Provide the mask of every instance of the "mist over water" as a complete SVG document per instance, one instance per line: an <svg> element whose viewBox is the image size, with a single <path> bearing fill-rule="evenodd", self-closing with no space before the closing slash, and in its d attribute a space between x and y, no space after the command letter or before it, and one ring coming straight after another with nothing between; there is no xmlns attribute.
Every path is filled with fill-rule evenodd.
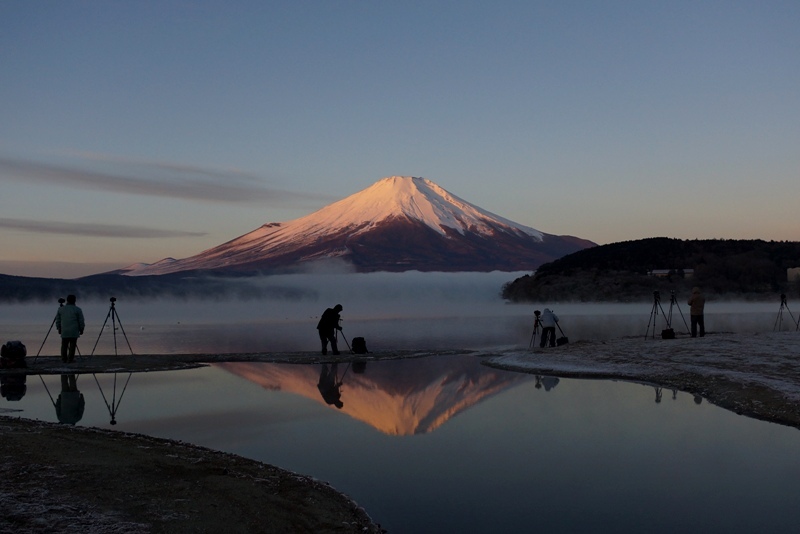
<svg viewBox="0 0 800 534"><path fill-rule="evenodd" d="M343 333L347 341L358 335L366 338L370 350L459 348L463 349L528 347L532 333L533 311L549 307L560 317L560 326L571 341L597 341L628 336L644 336L649 327L659 335L670 309L669 299L663 300L653 316L653 301L629 304L553 302L510 304L499 297L502 285L525 273L341 273L327 274L300 274L271 276L249 281L262 287L291 289L262 298L192 299L116 300L116 313L136 353L317 351L319 346L315 325L324 309L342 303ZM708 301L706 305L706 329L710 334L724 332L764 332L773 330L781 303L777 296L775 302ZM21 339L35 353L48 331L59 305L53 304L13 304L0 307L0 340ZM77 296L88 323L81 343L86 353L98 341L97 351L114 351L109 327L100 335L100 330L110 311L109 301L86 301ZM686 332L689 321L688 296L677 295L677 304L672 311L672 327L679 333ZM57 334L53 328L43 354L56 354ZM784 310L783 330L795 329L788 311Z"/></svg>

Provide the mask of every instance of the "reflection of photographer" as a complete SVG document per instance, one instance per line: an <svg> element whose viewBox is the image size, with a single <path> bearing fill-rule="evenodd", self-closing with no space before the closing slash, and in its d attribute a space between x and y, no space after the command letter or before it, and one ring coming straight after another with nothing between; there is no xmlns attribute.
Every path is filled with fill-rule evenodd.
<svg viewBox="0 0 800 534"><path fill-rule="evenodd" d="M59 422L73 425L80 421L84 412L85 403L84 398L77 387L77 379L75 374L63 374L61 377L62 390L57 399L55 405L56 412Z"/></svg>
<svg viewBox="0 0 800 534"><path fill-rule="evenodd" d="M344 406L341 400L341 393L340 389L344 375L340 379L338 376L338 363L333 363L329 369L328 364L323 364L321 370L319 380L317 386L321 395L327 404L335 406L340 409Z"/></svg>

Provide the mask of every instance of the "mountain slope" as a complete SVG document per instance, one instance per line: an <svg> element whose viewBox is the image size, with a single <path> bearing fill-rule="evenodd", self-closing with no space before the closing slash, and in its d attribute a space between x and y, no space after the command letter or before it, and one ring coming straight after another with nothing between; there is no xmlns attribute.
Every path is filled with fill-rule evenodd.
<svg viewBox="0 0 800 534"><path fill-rule="evenodd" d="M357 193L304 217L283 223L270 223L228 242L191 257L179 260L164 260L148 266L135 265L124 270L122 274L135 275L163 274L186 271L209 271L243 273L293 268L309 262L338 258L343 259L362 272L419 270L424 271L511 271L532 269L543 263L595 244L575 237L550 235L495 215L453 195L427 179L412 177L388 177Z"/></svg>

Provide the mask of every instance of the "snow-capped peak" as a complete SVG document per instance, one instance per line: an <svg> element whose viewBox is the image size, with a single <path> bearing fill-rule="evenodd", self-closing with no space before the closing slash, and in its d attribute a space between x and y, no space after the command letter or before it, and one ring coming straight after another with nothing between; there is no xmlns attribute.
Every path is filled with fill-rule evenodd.
<svg viewBox="0 0 800 534"><path fill-rule="evenodd" d="M362 270L522 270L535 267L548 260L592 244L575 238L551 236L491 213L452 194L428 179L417 177L392 176L381 179L365 189L303 217L285 222L265 224L249 233L185 259L168 260L124 273L129 275L158 274L195 270L217 270L240 269L244 272L300 264L324 259L345 258Z"/></svg>
<svg viewBox="0 0 800 534"><path fill-rule="evenodd" d="M384 178L363 190L307 216L286 224L318 226L325 229L353 227L361 227L363 231L384 220L401 215L422 222L444 236L446 226L462 234L468 230L484 233L491 232L487 222L492 222L515 229L532 236L542 238L542 233L534 229L515 223L484 210L450 193L426 178L393 176Z"/></svg>

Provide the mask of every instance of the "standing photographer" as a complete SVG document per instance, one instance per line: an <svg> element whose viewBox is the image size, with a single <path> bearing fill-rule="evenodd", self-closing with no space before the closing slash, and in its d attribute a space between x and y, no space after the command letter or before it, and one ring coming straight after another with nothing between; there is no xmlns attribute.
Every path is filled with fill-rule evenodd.
<svg viewBox="0 0 800 534"><path fill-rule="evenodd" d="M75 305L76 301L76 295L68 295L66 305L59 308L56 318L56 327L62 338L61 351L62 361L66 363L73 363L77 344L78 337L83 334L85 326L84 316L82 310Z"/></svg>
<svg viewBox="0 0 800 534"><path fill-rule="evenodd" d="M548 308L544 308L540 319L540 323L542 327L542 333L540 345L540 348L544 348L549 338L549 347L556 347L556 342L555 327L559 320L558 316Z"/></svg>
<svg viewBox="0 0 800 534"><path fill-rule="evenodd" d="M693 287L692 294L687 303L690 307L691 337L697 337L697 331L699 325L699 334L701 338L705 335L704 324L704 313L705 297L703 296L699 287Z"/></svg>
<svg viewBox="0 0 800 534"><path fill-rule="evenodd" d="M327 345L330 340L333 355L339 355L336 336L336 330L342 330L339 324L340 318L340 313L343 308L341 304L337 304L332 308L327 308L323 313L318 323L317 328L319 332L319 336L322 346L322 354L327 355Z"/></svg>

